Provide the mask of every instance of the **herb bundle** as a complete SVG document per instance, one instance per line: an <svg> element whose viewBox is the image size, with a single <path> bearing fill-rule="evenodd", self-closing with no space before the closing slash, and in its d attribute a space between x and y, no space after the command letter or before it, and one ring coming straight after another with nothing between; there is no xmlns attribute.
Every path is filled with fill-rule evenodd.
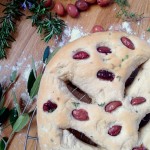
<svg viewBox="0 0 150 150"><path fill-rule="evenodd" d="M5 58L6 58L6 49L9 48L10 48L10 42L14 42L15 40L12 35L16 30L16 21L20 20L21 16L25 15L21 12L22 8L23 10L28 9L32 14L32 15L27 17L27 19L31 19L32 21L32 25L37 27L38 29L38 33L42 34L43 36L43 38L42 38L45 42L49 42L50 39L55 36L59 36L62 34L64 26L65 27L66 26L64 21L57 17L57 15L51 12L50 13L50 8L45 8L44 1L44 0L39 1L37 0L11 0L11 1L5 4L0 4L4 6L4 11L3 9L4 16L0 18L0 59Z"/></svg>
<svg viewBox="0 0 150 150"><path fill-rule="evenodd" d="M0 132L0 139L1 137L0 144L0 150L6 150L11 140L15 133L19 132L28 124L29 120L30 117L28 112L26 112L27 107L26 106L22 112L21 113L21 109L17 99L15 91L12 91L13 101L13 108L9 109L9 108L4 106L4 104L6 100L6 93L10 90L11 86L12 88L15 82L16 84L17 77L18 79L17 72L15 71L11 74L10 78L10 82L9 85L5 88L3 88L2 85L0 89L1 93L0 98L1 96L0 103L0 121L1 133L6 128L10 126L12 127L12 130L9 137L2 137ZM32 81L32 85L30 85L32 95L30 95L31 101L33 101L33 99L37 94L41 77L41 75L40 75L36 78L35 79L33 83ZM9 123L8 124L4 126L5 122ZM32 71L30 72L33 72L33 68Z"/></svg>
<svg viewBox="0 0 150 150"><path fill-rule="evenodd" d="M44 71L47 64L51 59L57 52L60 49L58 48L52 53L50 53L50 49L51 48L47 47L46 48L43 55L43 67L40 73L38 74L36 69L34 59L32 59L32 69L31 69L27 83L27 90L30 97L30 99L27 103L22 111L21 110L20 105L18 102L15 91L12 91L13 101L13 108L9 109L8 107L4 106L4 104L6 100L6 94L13 86L16 82L18 78L17 73L17 71L13 71L10 76L10 82L4 89L4 86L0 84L0 150L6 150L15 133L19 132L28 124L30 117L30 113L35 109L36 105L30 107L33 108L28 110L28 107L30 103L33 104L36 99L36 96L38 92L41 79L42 76ZM2 137L1 132L3 132L4 129L8 127L9 126L13 127L9 137ZM5 125L5 122L9 122L9 124Z"/></svg>

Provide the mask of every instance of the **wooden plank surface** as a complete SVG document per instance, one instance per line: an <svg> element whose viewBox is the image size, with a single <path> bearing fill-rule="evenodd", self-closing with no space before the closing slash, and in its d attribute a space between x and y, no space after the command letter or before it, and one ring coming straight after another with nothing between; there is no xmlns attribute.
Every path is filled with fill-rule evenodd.
<svg viewBox="0 0 150 150"><path fill-rule="evenodd" d="M47 45L52 45L54 42L45 43L41 41L41 37L37 34L36 28L31 26L31 20L26 20L24 16L21 21L17 23L17 31L14 36L16 40L12 45L11 49L7 50L7 59L3 60L0 60L0 79L3 80L3 78L9 77L10 74L14 67L14 66L18 68L18 72L20 76L16 85L15 84L15 89L17 94L17 98L20 99L21 94L26 90L26 83L27 79L26 74L28 68L29 70L31 63L31 57L33 57L38 65L40 65L40 60L42 60L43 52ZM67 16L63 18L67 23L69 27L79 26L83 27L84 32L90 32L91 28L96 24L100 24L107 30L111 25L116 26L122 23L122 20L115 17L115 15L119 8L116 4L114 4L106 8L101 8L96 5L91 6L89 10L80 14L80 17L77 19L72 19L71 17ZM131 10L134 12L140 13L144 13L144 16L150 17L150 0L128 0L131 5L130 11ZM139 23L131 23L131 26L134 32L140 37L144 34L145 41L150 37L150 33L146 32L147 28L150 27L150 18L146 18ZM10 150L23 150L23 149L27 127L22 132L15 135L9 147ZM37 136L36 125L36 119L34 119L31 128L30 135ZM35 145L36 144L34 140L29 140L28 146L28 150L33 150ZM7 97L6 105L11 107L12 96L10 91ZM9 126L2 134L8 136L9 136L11 129ZM70 0L61 1L65 4L64 5L71 2L75 2ZM2 7L0 7L0 15L2 15ZM7 0L2 0L3 3Z"/></svg>

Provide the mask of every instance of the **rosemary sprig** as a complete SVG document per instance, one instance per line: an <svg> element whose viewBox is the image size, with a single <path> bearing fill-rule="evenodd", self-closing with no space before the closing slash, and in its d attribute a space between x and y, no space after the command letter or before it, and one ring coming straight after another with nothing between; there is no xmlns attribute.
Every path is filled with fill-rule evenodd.
<svg viewBox="0 0 150 150"><path fill-rule="evenodd" d="M49 11L51 9L49 8L45 8L44 1L44 0L39 1L37 0L11 0L11 1L5 4L0 4L3 5L5 7L3 11L4 15L4 16L0 18L0 59L5 58L6 58L6 49L9 48L10 48L10 42L16 41L15 40L12 35L15 31L16 27L16 21L21 19L20 18L24 15L21 11L21 8L25 10L26 9L28 8L32 13L32 15L27 17L27 18L32 20L32 25L35 26L33 25L37 26L38 30L38 33L43 34L43 39L46 43L47 42L53 37L56 36L56 37L61 35L63 31L63 28L66 26L64 21L59 18L53 13Z"/></svg>
<svg viewBox="0 0 150 150"><path fill-rule="evenodd" d="M11 1L4 5L5 4L0 4L6 8L3 10L4 16L2 17L0 17L0 59L5 58L6 58L6 49L9 48L10 48L10 42L16 41L15 40L12 36L13 32L15 32L16 25L16 21L21 19L19 18L24 15L19 9L20 7L20 2L17 0L13 0Z"/></svg>
<svg viewBox="0 0 150 150"><path fill-rule="evenodd" d="M40 3L39 3L35 1L34 3L29 10L34 14L32 15L27 17L27 19L31 19L32 21L32 26L37 25L38 25L39 21L43 18L41 17L44 17L46 13L47 13L49 9L47 8L45 8L44 3L42 0Z"/></svg>
<svg viewBox="0 0 150 150"><path fill-rule="evenodd" d="M150 32L150 27L146 30L149 32Z"/></svg>
<svg viewBox="0 0 150 150"><path fill-rule="evenodd" d="M49 8L45 8L44 3L44 1L39 2L41 3L35 2L30 9L30 11L34 14L32 15L27 17L27 18L32 20L32 25L35 26L33 25L37 26L38 30L38 33L42 34L42 32L44 36L43 40L46 42L50 42L48 41L54 36L60 36L62 34L63 30L66 25L65 25L64 21L57 17L57 15L51 12L49 12Z"/></svg>
<svg viewBox="0 0 150 150"><path fill-rule="evenodd" d="M143 13L139 14L129 11L130 10L126 8L128 7L129 9L130 6L128 2L128 0L115 0L115 2L119 5L120 9L117 13L116 16L116 17L121 18L126 21L135 22L142 20L144 18L143 14L144 15Z"/></svg>

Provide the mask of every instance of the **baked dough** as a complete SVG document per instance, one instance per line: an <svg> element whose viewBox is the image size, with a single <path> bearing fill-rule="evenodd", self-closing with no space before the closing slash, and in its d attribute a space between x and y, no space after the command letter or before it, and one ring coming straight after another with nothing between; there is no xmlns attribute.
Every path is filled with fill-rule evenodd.
<svg viewBox="0 0 150 150"><path fill-rule="evenodd" d="M70 43L60 49L48 64L42 78L38 95L37 108L37 114L38 134L41 150L131 150L139 144L139 135L138 130L140 122L144 116L150 112L150 61L147 60L150 58L150 48L147 43L137 37L121 32L111 32L107 32L93 33ZM80 101L69 91L66 85L66 81L70 81L75 85L88 94L92 100L90 104ZM74 129L84 134L94 142L98 146L92 146L81 141L67 130L71 128ZM134 70L143 63L144 63L133 83L126 89L124 84ZM85 59L79 59L75 56L81 52L85 52ZM46 111L47 107L49 102L53 108L52 110ZM103 52L98 52L98 47L106 47L108 48L103 48ZM126 38L124 42L121 41L122 37ZM121 103L114 103L114 101L118 101ZM106 49L108 53L104 53L103 53ZM44 105L46 109L43 110Z"/></svg>
<svg viewBox="0 0 150 150"><path fill-rule="evenodd" d="M143 144L148 150L150 149L150 120L149 123L143 128L142 129L140 132L139 145Z"/></svg>

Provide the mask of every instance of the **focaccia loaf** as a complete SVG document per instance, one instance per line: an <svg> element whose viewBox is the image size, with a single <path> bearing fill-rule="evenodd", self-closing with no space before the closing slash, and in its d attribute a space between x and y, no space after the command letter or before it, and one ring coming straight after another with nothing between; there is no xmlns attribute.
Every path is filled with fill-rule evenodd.
<svg viewBox="0 0 150 150"><path fill-rule="evenodd" d="M150 54L150 48L147 43L137 37L121 32L102 32L88 35L66 45L58 51L48 64L42 78L38 95L37 108L37 113L38 133L41 150L132 150L140 146L139 143L139 124L146 114L150 113L150 60L149 62ZM84 102L73 95L69 90L66 85L69 81L78 88L86 93L90 97L91 101L90 103ZM80 140L72 134L72 131L76 131L80 132L89 139L90 142L84 142ZM139 72L133 82L129 84L132 72L138 68ZM147 134L148 138L150 135L148 132ZM146 144L145 148L149 148Z"/></svg>

